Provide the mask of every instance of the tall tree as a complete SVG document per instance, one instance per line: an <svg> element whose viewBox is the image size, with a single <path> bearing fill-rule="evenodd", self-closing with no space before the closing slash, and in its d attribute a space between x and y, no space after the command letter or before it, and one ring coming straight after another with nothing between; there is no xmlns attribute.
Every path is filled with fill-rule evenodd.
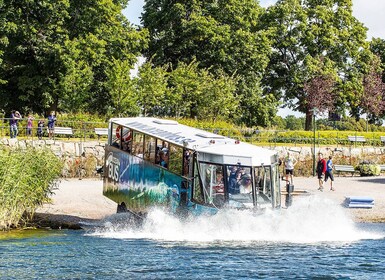
<svg viewBox="0 0 385 280"><path fill-rule="evenodd" d="M340 94L335 102L340 106L350 105L352 111L355 107L358 95L362 89L360 85L363 65L368 62L366 35L366 28L352 14L352 0L329 0L325 1L315 0L281 0L268 9L263 21L265 27L271 29L273 44L273 53L264 80L265 90L272 93L279 98L283 98L288 107L306 114L306 128L310 129L312 115L307 106L304 90L304 86L314 72L314 59L322 59L334 72L338 76L337 84Z"/></svg>
<svg viewBox="0 0 385 280"><path fill-rule="evenodd" d="M24 0L4 0L4 8L7 12L7 27L6 34L10 42L4 50L4 60L1 75L9 82L0 89L3 99L9 101L3 104L7 109L14 108L21 110L32 110L40 112L52 105L57 106L57 93L59 76L63 71L60 59L62 48L68 38L68 32L63 28L68 16L67 10L69 6L69 2L65 0L50 1L46 0L36 2Z"/></svg>
<svg viewBox="0 0 385 280"><path fill-rule="evenodd" d="M121 12L129 0L88 0L84 1L66 0L43 0L39 1L17 0L4 0L4 7L7 12L7 27L6 34L9 39L9 44L4 50L4 56L3 66L0 70L1 76L9 82L5 85L0 86L3 106L8 109L15 108L43 113L52 109L75 111L84 110L94 112L106 113L111 106L111 93L107 73L113 65L109 63L115 59L127 62L132 68L142 48L146 45L147 39L146 31L133 28Z"/></svg>
<svg viewBox="0 0 385 280"><path fill-rule="evenodd" d="M164 0L146 0L142 17L143 25L150 31L150 39L149 48L145 55L152 58L156 67L170 63L173 69L177 69L179 63L189 64L195 60L199 63L199 69L209 69L210 73L220 76L222 72L229 76L237 75L238 79L235 95L240 101L239 113L233 116L239 121L251 125L259 124L264 125L269 122L277 104L273 96L268 96L269 102L265 102L259 82L262 76L263 71L269 61L267 57L271 50L269 41L264 31L258 30L258 22L263 10L255 0L212 0L206 1L198 0L178 1Z"/></svg>
<svg viewBox="0 0 385 280"><path fill-rule="evenodd" d="M384 112L385 108L385 86L382 80L381 74L382 74L380 65L381 61L378 57L375 57L372 62L370 66L369 71L363 77L363 86L364 90L360 100L360 106L363 111L367 115L367 119L371 119L374 120L378 117Z"/></svg>
<svg viewBox="0 0 385 280"><path fill-rule="evenodd" d="M381 63L382 81L385 82L385 39L377 38L373 38L370 43L370 49L375 55L379 57Z"/></svg>

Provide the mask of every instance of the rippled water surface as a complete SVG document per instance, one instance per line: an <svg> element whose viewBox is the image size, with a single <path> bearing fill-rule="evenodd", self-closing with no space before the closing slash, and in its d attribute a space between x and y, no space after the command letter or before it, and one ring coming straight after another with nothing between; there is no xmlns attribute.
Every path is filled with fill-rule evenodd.
<svg viewBox="0 0 385 280"><path fill-rule="evenodd" d="M325 201L315 201L305 200L288 210L267 212L261 215L237 211L226 211L215 216L194 218L182 221L159 210L154 210L141 228L132 228L124 215L116 215L96 225L90 225L87 231L30 231L8 235L0 235L0 279L155 279L385 279L385 224L355 224L340 209Z"/></svg>

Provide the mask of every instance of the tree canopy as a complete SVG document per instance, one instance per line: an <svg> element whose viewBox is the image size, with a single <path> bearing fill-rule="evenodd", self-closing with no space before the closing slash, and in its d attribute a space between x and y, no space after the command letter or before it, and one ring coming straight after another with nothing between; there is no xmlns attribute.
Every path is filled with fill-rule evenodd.
<svg viewBox="0 0 385 280"><path fill-rule="evenodd" d="M4 48L3 62L0 70L1 76L7 82L0 87L3 107L8 110L17 106L20 110L44 113L46 111L59 109L64 110L96 110L103 113L107 112L110 96L107 85L107 70L114 65L109 62L116 58L127 61L132 69L138 55L146 45L147 39L147 33L133 28L121 12L127 1L114 1L110 0L96 1L92 0L86 1L62 0L33 2L25 0L4 0L4 6L6 27L4 33L8 39L8 43Z"/></svg>
<svg viewBox="0 0 385 280"><path fill-rule="evenodd" d="M13 109L41 114L54 110L68 113L87 112L111 116L137 116L184 117L202 119L227 119L246 126L274 126L278 107L282 105L306 114L306 128L310 129L312 110L324 111L334 115L344 115L346 111L357 120L363 112L376 120L384 116L383 109L373 105L382 104L384 99L385 41L379 38L366 42L366 28L352 15L352 0L280 0L265 10L254 0L146 0L142 17L142 28L131 25L122 13L129 0L43 0L39 1L17 0L0 0L0 108L7 112ZM147 61L134 77L132 71L140 55Z"/></svg>

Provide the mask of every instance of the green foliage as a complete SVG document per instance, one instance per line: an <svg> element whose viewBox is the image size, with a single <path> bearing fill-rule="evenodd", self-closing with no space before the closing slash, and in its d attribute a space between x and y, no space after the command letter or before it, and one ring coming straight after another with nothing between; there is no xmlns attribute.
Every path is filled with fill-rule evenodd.
<svg viewBox="0 0 385 280"><path fill-rule="evenodd" d="M150 0L145 3L142 19L143 25L150 31L150 41L146 56L152 58L155 66L170 65L176 72L181 64L184 70L178 73L179 78L174 78L175 94L180 95L186 94L186 89L196 90L196 95L204 97L201 86L197 81L191 80L192 76L185 80L181 79L186 69L186 65L190 66L193 61L198 62L197 66L204 71L208 71L213 75L212 79L216 81L208 90L218 98L214 99L209 94L209 100L229 106L234 103L230 100L229 92L233 92L233 96L239 103L239 112L231 116L238 122L250 126L257 125L269 125L272 118L276 112L277 99L272 95L263 96L259 81L268 62L268 56L271 51L270 43L264 31L258 29L258 23L262 10L256 1L252 0L214 1L190 1ZM199 112L198 107L204 110L203 115L207 115L207 110L203 105L208 103L203 99L197 99L188 101L193 108L175 108L179 110L187 110L191 112L181 112L181 116L195 117ZM217 106L215 111L210 108L209 113L217 112L218 116L231 113L227 107L220 113L221 107ZM235 87L226 83L226 77L235 77L236 83ZM223 84L229 89L218 92L217 88ZM198 104L200 100L202 104Z"/></svg>
<svg viewBox="0 0 385 280"><path fill-rule="evenodd" d="M359 171L361 176L376 176L380 175L381 171L381 169L380 165L375 164L368 161L363 161L358 165L354 168Z"/></svg>
<svg viewBox="0 0 385 280"><path fill-rule="evenodd" d="M362 75L370 58L366 41L366 28L352 14L352 0L313 1L283 0L267 9L267 13L263 17L262 23L265 28L270 30L270 37L273 42L273 51L264 81L265 89L286 101L288 106L307 114L306 129L311 129L311 115L307 101L308 94L304 88L305 83L320 74L327 74L335 77L337 83L335 87L339 94L334 102L342 112L346 107L348 103L351 110L357 110L357 106L362 90Z"/></svg>
<svg viewBox="0 0 385 280"><path fill-rule="evenodd" d="M56 179L60 176L62 169L62 162L49 149L35 149L31 148L27 150L10 150L4 149L0 150L0 229L4 229L21 224L25 224L33 215L36 208L46 201L56 186Z"/></svg>
<svg viewBox="0 0 385 280"><path fill-rule="evenodd" d="M84 111L104 113L110 112L114 105L116 93L122 90L110 87L119 87L109 74L113 71L115 66L126 64L125 68L132 68L147 40L147 30L135 30L127 21L121 12L127 1L77 1L73 0L37 1L19 0L21 1L7 1L4 7L6 16L5 35L9 42L0 51L4 51L3 62L0 66L0 78L7 80L6 84L0 85L0 107L10 110L16 108L22 111L31 111L43 114L51 110L66 112L75 112Z"/></svg>
<svg viewBox="0 0 385 280"><path fill-rule="evenodd" d="M130 77L130 70L132 66L127 61L123 60L113 59L111 63L112 66L106 70L107 77L106 88L109 90L111 99L110 101L111 107L107 115L120 117L127 116L133 116L138 115L140 110L137 104L137 96L135 95L133 82Z"/></svg>

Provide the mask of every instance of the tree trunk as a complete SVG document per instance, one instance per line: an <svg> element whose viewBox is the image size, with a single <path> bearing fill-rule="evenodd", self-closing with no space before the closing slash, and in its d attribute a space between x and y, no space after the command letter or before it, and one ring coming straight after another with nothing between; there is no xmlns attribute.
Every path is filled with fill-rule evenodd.
<svg viewBox="0 0 385 280"><path fill-rule="evenodd" d="M306 109L306 115L305 126L305 130L308 131L312 130L313 126L312 124L313 116L313 112L308 109Z"/></svg>

